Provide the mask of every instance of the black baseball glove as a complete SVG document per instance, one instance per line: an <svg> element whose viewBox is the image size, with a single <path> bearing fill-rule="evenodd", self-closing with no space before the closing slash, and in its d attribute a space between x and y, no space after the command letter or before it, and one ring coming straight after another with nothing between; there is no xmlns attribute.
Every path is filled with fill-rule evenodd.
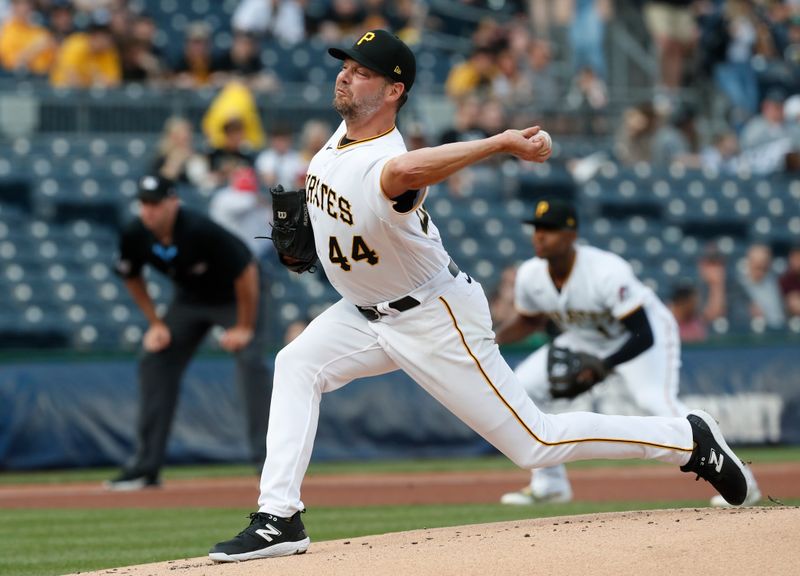
<svg viewBox="0 0 800 576"><path fill-rule="evenodd" d="M608 371L601 359L591 354L580 352L573 352L568 349L551 346L548 353L547 363L551 397L554 399L563 398L571 399L587 391L600 382L608 375Z"/></svg>
<svg viewBox="0 0 800 576"><path fill-rule="evenodd" d="M305 189L287 191L279 185L270 189L273 209L272 240L280 259L281 263L294 272L299 273L307 271L314 272L317 259L313 229L311 225L306 199Z"/></svg>

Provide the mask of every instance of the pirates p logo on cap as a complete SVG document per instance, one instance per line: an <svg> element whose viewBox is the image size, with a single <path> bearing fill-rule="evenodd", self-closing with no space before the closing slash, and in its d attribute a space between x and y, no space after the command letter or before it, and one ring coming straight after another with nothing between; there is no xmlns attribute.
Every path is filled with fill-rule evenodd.
<svg viewBox="0 0 800 576"><path fill-rule="evenodd" d="M385 76L394 82L400 82L404 84L406 91L410 90L414 82L416 69L416 61L413 52L399 37L385 30L377 29L365 32L350 48L330 47L328 53L339 60L352 59L360 64Z"/></svg>
<svg viewBox="0 0 800 576"><path fill-rule="evenodd" d="M548 201L540 201L537 205L535 212L536 217L540 217L546 213L547 213L550 207Z"/></svg>
<svg viewBox="0 0 800 576"><path fill-rule="evenodd" d="M372 32L366 32L358 41L355 45L361 45L363 41L364 42L368 42L371 41L375 38L375 34Z"/></svg>
<svg viewBox="0 0 800 576"><path fill-rule="evenodd" d="M577 230L578 226L578 218L576 212L575 207L569 199L553 197L546 199L539 199L536 203L533 216L529 219L523 220L524 223L531 224L538 228L544 229L563 230Z"/></svg>

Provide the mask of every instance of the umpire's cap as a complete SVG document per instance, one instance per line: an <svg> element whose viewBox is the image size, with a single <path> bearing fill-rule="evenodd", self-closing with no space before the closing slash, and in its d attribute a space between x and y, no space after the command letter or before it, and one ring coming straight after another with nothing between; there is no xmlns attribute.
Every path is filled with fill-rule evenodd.
<svg viewBox="0 0 800 576"><path fill-rule="evenodd" d="M177 196L177 190L174 181L159 175L146 175L140 179L139 183L137 196L140 201L147 202L159 202L169 197Z"/></svg>
<svg viewBox="0 0 800 576"><path fill-rule="evenodd" d="M577 230L578 226L578 221L575 207L569 200L558 197L556 198L550 198L540 199L536 204L533 217L523 221L524 223L531 224L539 228L559 230Z"/></svg>
<svg viewBox="0 0 800 576"><path fill-rule="evenodd" d="M351 48L329 48L328 53L334 57L341 60L349 58L369 68L382 74L395 82L400 82L404 84L406 93L410 90L415 80L416 66L415 56L409 47L396 36L382 29L376 29L364 33Z"/></svg>

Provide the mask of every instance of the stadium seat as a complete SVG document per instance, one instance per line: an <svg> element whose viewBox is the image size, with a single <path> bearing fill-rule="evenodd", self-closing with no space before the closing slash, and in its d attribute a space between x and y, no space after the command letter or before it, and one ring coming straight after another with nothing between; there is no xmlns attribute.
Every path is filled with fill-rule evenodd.
<svg viewBox="0 0 800 576"><path fill-rule="evenodd" d="M19 323L30 334L52 332L74 337L74 345L93 350L103 345L128 350L138 349L145 322L111 268L119 226L133 215L137 177L149 167L164 118L148 112L159 97L145 90L135 105L143 111L136 133L126 132L114 106L97 106L78 135L68 114L57 115L54 103L42 109L42 133L9 141L8 153L0 159L0 298L11 305L0 307L0 332ZM522 172L518 166L477 167L463 198L451 198L445 185L434 186L425 203L447 247L462 268L490 287L505 266L533 255L529 233L519 222L531 214L535 199L545 193L573 194L578 200L582 240L621 254L664 296L677 280L696 275L696 260L707 240L714 239L729 260L738 260L753 241L765 241L781 253L800 236L800 181L788 174L766 177L734 177L691 170L654 170L644 164L629 168L605 161L594 178L577 188L560 160ZM339 297L320 273L301 280L280 270L270 270L270 289L275 311L270 331L277 340L291 319L317 315ZM325 45L314 40L294 48L267 39L260 54L266 65L286 78L310 85L326 83L337 73L339 62L325 56ZM175 20L177 15L220 20L219 34L229 34L229 17L237 2L190 1L184 11L176 0L145 0L144 4L159 22L186 25L187 18ZM275 94L266 113L268 122L287 116L296 127L318 112L299 100L327 100L317 85L300 99L288 102L285 95ZM451 55L425 46L416 48L420 86L450 69ZM137 93L124 91L79 95L73 91L51 91L48 102L62 102L60 110L68 110L80 96L90 102L133 99ZM607 141L565 136L558 139L559 155L569 159L609 147ZM188 94L180 108L197 121L208 104L210 93ZM147 276L159 306L163 306L171 293L170 283L155 274ZM209 198L188 185L178 192L187 203L205 211ZM167 34L167 45L180 48L183 40L182 32ZM739 329L719 322L712 330L719 334Z"/></svg>

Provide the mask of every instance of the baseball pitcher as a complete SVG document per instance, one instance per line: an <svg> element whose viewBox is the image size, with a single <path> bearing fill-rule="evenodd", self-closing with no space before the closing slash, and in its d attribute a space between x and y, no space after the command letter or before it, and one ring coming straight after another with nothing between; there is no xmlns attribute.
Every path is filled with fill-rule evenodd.
<svg viewBox="0 0 800 576"><path fill-rule="evenodd" d="M650 458L672 463L705 478L732 503L744 502L748 489L742 463L726 445L718 426L706 413L696 412L685 418L606 416L592 413L544 414L532 402L495 344L487 300L480 285L451 260L423 203L429 185L442 181L464 167L497 154L509 154L525 161L545 162L551 151L538 126L508 131L480 140L408 151L394 122L413 85L416 65L413 53L399 38L383 30L368 31L351 48L331 48L328 53L343 62L335 84L333 105L344 121L310 162L305 183L305 208L310 218L278 215L285 232L295 229L305 243L304 222L310 222L319 263L342 298L313 320L302 333L277 354L265 465L262 472L258 512L252 513L249 525L232 539L216 544L210 551L211 559L222 563L306 552L310 541L301 520L301 484L311 456L323 394L337 390L354 379L402 369L434 397L521 467L527 469L587 458ZM721 455L720 467L708 465L711 452ZM287 248L284 262L292 266L297 253Z"/></svg>

